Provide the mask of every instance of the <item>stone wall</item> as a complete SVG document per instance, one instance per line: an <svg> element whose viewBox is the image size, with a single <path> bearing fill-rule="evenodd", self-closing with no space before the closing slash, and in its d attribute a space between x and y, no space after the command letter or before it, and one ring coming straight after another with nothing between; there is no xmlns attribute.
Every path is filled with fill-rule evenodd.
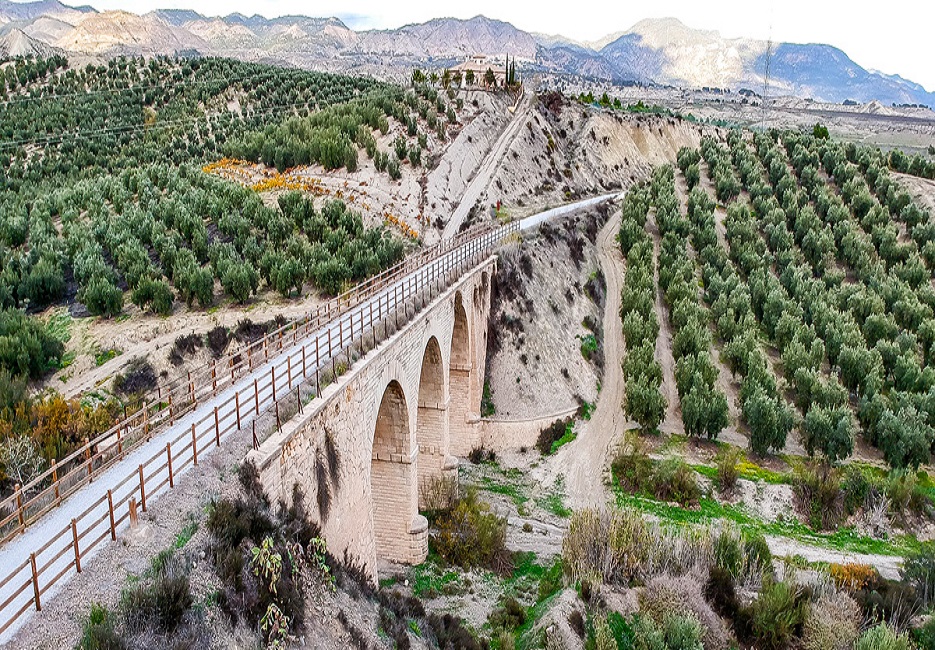
<svg viewBox="0 0 935 650"><path fill-rule="evenodd" d="M515 451L523 448L530 449L534 448L540 433L547 428L557 420L561 420L574 415L578 409L573 408L555 414L532 419L510 420L487 418L475 418L469 424L476 429L478 438L483 447L498 453L505 451Z"/></svg>

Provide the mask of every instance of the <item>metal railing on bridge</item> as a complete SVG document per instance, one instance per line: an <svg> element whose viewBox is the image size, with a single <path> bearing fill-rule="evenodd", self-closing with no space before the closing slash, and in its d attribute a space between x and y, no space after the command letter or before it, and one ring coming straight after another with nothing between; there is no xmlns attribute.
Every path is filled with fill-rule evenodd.
<svg viewBox="0 0 935 650"><path fill-rule="evenodd" d="M279 425L278 401L314 377L314 397L321 396L320 371L369 334L375 346L380 324L387 338L389 319L409 310L411 300L415 313L431 299L488 257L496 245L519 230L518 222L495 228L476 228L411 258L331 300L303 318L291 322L242 349L234 351L212 366L155 391L138 411L128 415L103 434L91 440L0 504L8 512L0 521L4 544L66 499L152 440L157 432L171 426L198 410L198 405L235 388L197 420L194 416L181 432L148 457L135 463L120 481L109 488L14 567L5 567L0 580L0 636L33 606L38 611L47 592L73 569L80 573L82 559L109 537L115 541L118 528L157 494L172 487L179 472L198 464L198 453L209 445L220 446L223 436L242 428L243 421L274 407ZM272 359L269 372L254 372Z"/></svg>

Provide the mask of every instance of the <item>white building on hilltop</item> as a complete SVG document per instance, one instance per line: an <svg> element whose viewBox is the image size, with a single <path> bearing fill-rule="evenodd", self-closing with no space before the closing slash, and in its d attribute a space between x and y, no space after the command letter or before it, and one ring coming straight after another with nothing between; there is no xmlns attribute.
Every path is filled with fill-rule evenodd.
<svg viewBox="0 0 935 650"><path fill-rule="evenodd" d="M468 72L473 73L473 84L479 86L484 86L488 85L486 80L488 70L492 72L494 79L493 86L498 87L504 87L507 73L505 67L495 64L484 54L474 54L461 63L448 69L449 73L454 76L460 75L462 87L467 85Z"/></svg>

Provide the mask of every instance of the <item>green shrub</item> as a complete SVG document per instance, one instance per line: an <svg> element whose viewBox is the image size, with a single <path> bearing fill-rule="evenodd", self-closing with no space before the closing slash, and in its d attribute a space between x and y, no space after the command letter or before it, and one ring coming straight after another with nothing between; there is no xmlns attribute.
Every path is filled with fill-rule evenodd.
<svg viewBox="0 0 935 650"><path fill-rule="evenodd" d="M127 646L122 637L116 632L114 616L105 606L92 602L90 614L84 624L81 638L77 646L79 650L124 650Z"/></svg>
<svg viewBox="0 0 935 650"><path fill-rule="evenodd" d="M630 492L643 492L650 483L653 473L653 462L646 451L640 439L629 434L624 440L617 452L612 463L613 475L623 488Z"/></svg>
<svg viewBox="0 0 935 650"><path fill-rule="evenodd" d="M541 431L537 439L536 446L542 455L548 455L553 452L553 445L562 439L570 431L574 421L572 417L554 421L549 427Z"/></svg>
<svg viewBox="0 0 935 650"><path fill-rule="evenodd" d="M732 446L720 449L716 459L716 482L719 489L725 493L730 493L734 488L738 479L740 470L738 465L741 458L741 453L739 449Z"/></svg>
<svg viewBox="0 0 935 650"><path fill-rule="evenodd" d="M541 602L558 591L563 587L563 566L560 558L557 558L545 571L540 578L537 597L537 601Z"/></svg>
<svg viewBox="0 0 935 650"><path fill-rule="evenodd" d="M512 596L508 596L502 600L500 605L491 612L488 619L491 629L495 630L499 629L509 631L515 630L526 622L527 617L526 608Z"/></svg>
<svg viewBox="0 0 935 650"><path fill-rule="evenodd" d="M902 576L904 581L913 586L925 605L935 599L935 541L922 542L918 547L911 550L904 559Z"/></svg>
<svg viewBox="0 0 935 650"><path fill-rule="evenodd" d="M8 370L12 376L21 375L36 379L58 365L64 352L64 345L49 332L39 320L29 318L23 311L12 309L0 309L0 369Z"/></svg>
<svg viewBox="0 0 935 650"><path fill-rule="evenodd" d="M935 616L929 616L921 627L913 630L912 635L913 639L920 650L935 650Z"/></svg>
<svg viewBox="0 0 935 650"><path fill-rule="evenodd" d="M594 639L594 650L617 650L617 643L610 625L605 617L598 617L593 621Z"/></svg>
<svg viewBox="0 0 935 650"><path fill-rule="evenodd" d="M693 616L670 616L663 622L663 634L669 650L704 650L702 642L704 631L701 625Z"/></svg>
<svg viewBox="0 0 935 650"><path fill-rule="evenodd" d="M699 501L701 494L694 472L682 459L674 457L659 461L651 459L638 438L631 435L627 437L619 449L612 463L613 475L626 491L647 495L665 501L674 501L684 505L695 504Z"/></svg>
<svg viewBox="0 0 935 650"><path fill-rule="evenodd" d="M695 477L695 473L681 458L673 457L664 460L657 464L653 477L652 493L660 500L677 502L682 505L690 505L697 504L701 496L701 492Z"/></svg>
<svg viewBox="0 0 935 650"><path fill-rule="evenodd" d="M634 639L633 650L667 650L667 645L663 633L656 626L649 617L642 616L638 616L634 618L633 627L633 631Z"/></svg>
<svg viewBox="0 0 935 650"><path fill-rule="evenodd" d="M744 540L744 552L748 567L754 568L760 573L772 571L772 556L765 536L759 532L745 533Z"/></svg>
<svg viewBox="0 0 935 650"><path fill-rule="evenodd" d="M512 558L505 545L507 520L491 512L489 505L478 500L476 491L468 490L451 511L441 514L437 520L437 531L431 538L435 551L448 562L465 568L482 567L502 572L512 568Z"/></svg>
<svg viewBox="0 0 935 650"><path fill-rule="evenodd" d="M808 519L809 524L815 529L828 530L836 528L844 517L844 496L841 486L841 471L825 464L809 463L796 470L793 476L793 486L801 509Z"/></svg>
<svg viewBox="0 0 935 650"><path fill-rule="evenodd" d="M633 650L704 650L702 639L704 631L699 622L693 616L671 615L665 618L662 624L657 626L649 617L641 616L636 617L633 624Z"/></svg>
<svg viewBox="0 0 935 650"><path fill-rule="evenodd" d="M883 489L891 504L891 508L898 516L903 517L908 512L919 514L925 514L930 506L931 502L918 476L913 472L893 470L884 481Z"/></svg>
<svg viewBox="0 0 935 650"><path fill-rule="evenodd" d="M781 650L787 647L804 620L807 609L807 600L795 585L788 582L775 581L770 576L764 580L760 593L749 609L750 629L751 635L756 642L756 647L768 650Z"/></svg>
<svg viewBox="0 0 935 650"><path fill-rule="evenodd" d="M633 647L634 638L632 628L620 613L613 611L608 613L607 618L607 622L613 634L617 649L624 649Z"/></svg>
<svg viewBox="0 0 935 650"><path fill-rule="evenodd" d="M92 314L102 316L106 318L111 318L119 314L123 308L123 292L106 278L102 277L93 277L79 294L79 299L82 300Z"/></svg>
<svg viewBox="0 0 935 650"><path fill-rule="evenodd" d="M860 638L855 646L855 650L911 650L912 647L908 635L902 634L897 634L892 628L885 624L881 623L865 632Z"/></svg>
<svg viewBox="0 0 935 650"><path fill-rule="evenodd" d="M714 540L714 552L715 566L726 571L735 579L739 576L743 568L744 560L743 552L740 541L730 530L722 530L716 536Z"/></svg>

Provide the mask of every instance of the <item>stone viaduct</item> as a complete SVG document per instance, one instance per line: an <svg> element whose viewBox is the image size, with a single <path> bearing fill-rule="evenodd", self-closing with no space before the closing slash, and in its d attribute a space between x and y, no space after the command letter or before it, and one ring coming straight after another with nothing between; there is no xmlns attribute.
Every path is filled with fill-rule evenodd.
<svg viewBox="0 0 935 650"><path fill-rule="evenodd" d="M309 518L319 524L331 554L356 561L375 580L379 559L414 565L426 559L428 548L428 523L419 513L426 487L446 484L441 479L457 479L458 459L481 444L482 428L477 425L486 357L487 330L491 300L491 283L497 260L491 257L455 282L389 338L368 353L306 408L247 457L258 467L262 486L272 500L290 503L296 485L303 493Z"/></svg>

